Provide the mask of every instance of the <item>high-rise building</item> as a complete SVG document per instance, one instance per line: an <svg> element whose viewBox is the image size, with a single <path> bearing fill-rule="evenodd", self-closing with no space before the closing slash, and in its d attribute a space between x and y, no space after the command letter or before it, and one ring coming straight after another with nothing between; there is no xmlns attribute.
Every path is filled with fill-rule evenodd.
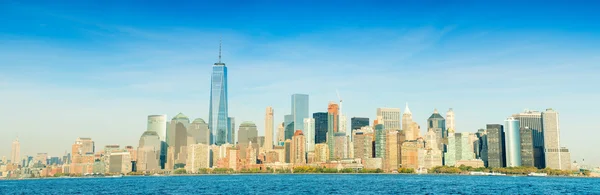
<svg viewBox="0 0 600 195"><path fill-rule="evenodd" d="M285 140L283 147L284 145L285 155L285 163L292 163L292 156L291 151L292 149L291 144L292 140L290 139L286 139L286 142Z"/></svg>
<svg viewBox="0 0 600 195"><path fill-rule="evenodd" d="M385 130L400 130L401 128L401 112L399 108L377 108L377 117L381 117L383 121L382 125L383 124L385 128Z"/></svg>
<svg viewBox="0 0 600 195"><path fill-rule="evenodd" d="M277 141L276 145L278 146L282 146L282 145L285 140L285 132L284 123L282 123L278 126L277 137Z"/></svg>
<svg viewBox="0 0 600 195"><path fill-rule="evenodd" d="M159 135L154 131L147 131L142 134L139 141L139 145L137 151L137 155L136 170L142 172L150 172L157 171L161 169L160 158L161 152L162 142Z"/></svg>
<svg viewBox="0 0 600 195"><path fill-rule="evenodd" d="M453 155L448 155L448 158L443 158L442 150L437 148L437 137L435 132L431 130L432 131L428 131L425 137L425 143L423 147L418 147L418 166L422 168L429 169L436 166L441 166L443 163L443 159L452 159L449 161L453 161L457 158L453 154L456 154L456 150L453 145L451 148L449 145L448 153Z"/></svg>
<svg viewBox="0 0 600 195"><path fill-rule="evenodd" d="M343 159L348 158L348 142L347 138L348 138L344 132L336 132L334 135L334 144L333 148L335 149L331 150L334 152L333 157L332 159L339 160Z"/></svg>
<svg viewBox="0 0 600 195"><path fill-rule="evenodd" d="M402 130L404 131L406 138L406 140L416 140L416 138L419 137L414 135L420 133L418 132L413 132L416 130L410 126L414 123L412 118L412 114L408 106L408 103L406 103L405 110L403 114L402 115Z"/></svg>
<svg viewBox="0 0 600 195"><path fill-rule="evenodd" d="M273 138L274 118L274 112L273 108L269 106L269 107L266 108L265 121L265 141L264 148L267 150L265 151L269 151L273 149Z"/></svg>
<svg viewBox="0 0 600 195"><path fill-rule="evenodd" d="M210 104L209 107L209 128L212 132L213 138L211 144L221 145L227 143L232 143L232 135L228 135L228 125L229 127L228 118L228 99L227 68L225 64L221 62L221 43L219 46L219 61L216 63L214 63L211 78Z"/></svg>
<svg viewBox="0 0 600 195"><path fill-rule="evenodd" d="M570 166L562 166L565 165L569 165L571 164L564 161L567 160L566 155L569 154L568 158L570 161L570 154L567 149L560 146L560 135L559 116L557 112L550 108L542 113L542 119L544 139L545 160L546 168L565 170L570 169ZM566 151L566 154L560 154Z"/></svg>
<svg viewBox="0 0 600 195"><path fill-rule="evenodd" d="M315 144L315 162L325 162L329 161L330 154L329 153L329 146L325 143L318 143L320 144Z"/></svg>
<svg viewBox="0 0 600 195"><path fill-rule="evenodd" d="M304 130L306 141L306 145L305 150L308 152L312 152L314 151L315 139L315 120L312 118L305 118L304 120L304 124L305 132Z"/></svg>
<svg viewBox="0 0 600 195"><path fill-rule="evenodd" d="M510 117L505 120L505 143L506 165L508 167L516 167L521 166L521 145L520 130L519 121L512 117Z"/></svg>
<svg viewBox="0 0 600 195"><path fill-rule="evenodd" d="M285 136L285 140L290 139L291 139L294 133L294 116L290 114L291 115L284 115L284 120Z"/></svg>
<svg viewBox="0 0 600 195"><path fill-rule="evenodd" d="M455 129L456 131L455 124L455 116L454 112L452 108L451 108L447 111L446 116L446 123L445 125L447 129Z"/></svg>
<svg viewBox="0 0 600 195"><path fill-rule="evenodd" d="M20 158L20 143L18 137L12 142L11 151L11 163L15 164L19 164ZM6 163L5 161L4 163Z"/></svg>
<svg viewBox="0 0 600 195"><path fill-rule="evenodd" d="M533 136L532 130L527 127L520 127L520 145L521 149L520 153L521 157L521 166L528 167L535 167L534 158L533 139L532 134Z"/></svg>
<svg viewBox="0 0 600 195"><path fill-rule="evenodd" d="M410 168L415 169L415 170L419 168L419 150L424 148L425 147L424 143L422 139L419 139L415 140L408 140L402 143L401 151L402 159L401 157L402 163L402 167L405 168Z"/></svg>
<svg viewBox="0 0 600 195"><path fill-rule="evenodd" d="M313 113L313 118L315 121L315 142L316 144L321 143L326 143L327 139L328 121L328 113L326 112L316 112L318 113Z"/></svg>
<svg viewBox="0 0 600 195"><path fill-rule="evenodd" d="M211 159L210 158L210 146L206 144L192 144L188 146L188 154L187 161L185 167L186 171L189 173L196 173L198 172L200 168L209 168L210 166Z"/></svg>
<svg viewBox="0 0 600 195"><path fill-rule="evenodd" d="M77 138L75 142L72 146L72 159L70 168L70 173L75 174L80 174L82 175L87 173L88 174L93 172L95 145L91 138Z"/></svg>
<svg viewBox="0 0 600 195"><path fill-rule="evenodd" d="M167 132L167 145L173 150L172 157L172 161L171 165L180 164L185 164L187 156L188 136L188 129L190 125L190 119L182 113L180 113L173 117L169 124ZM167 149L167 153L170 151ZM174 168L173 166L169 168Z"/></svg>
<svg viewBox="0 0 600 195"><path fill-rule="evenodd" d="M449 166L455 166L458 161L467 160L471 160L475 159L475 154L473 151L473 147L472 143L470 139L470 133L455 133L453 129L449 129L448 136L448 142L446 151L444 154L444 165Z"/></svg>
<svg viewBox="0 0 600 195"><path fill-rule="evenodd" d="M301 130L296 130L293 137L291 144L291 163L296 164L306 164L306 149L305 151L306 140Z"/></svg>
<svg viewBox="0 0 600 195"><path fill-rule="evenodd" d="M125 151L117 151L119 152L114 152L109 155L108 156L108 167L107 172L110 173L115 173L126 174L130 172L131 172L132 168L130 167L132 166L130 153Z"/></svg>
<svg viewBox="0 0 600 195"><path fill-rule="evenodd" d="M339 129L338 130L339 120L339 106L333 102L330 102L328 106L328 118L327 123L328 121L327 136L327 143L329 147L329 155L330 155L329 159L334 159L335 151L335 133L337 133Z"/></svg>
<svg viewBox="0 0 600 195"><path fill-rule="evenodd" d="M354 140L353 144L354 148L354 158L359 158L361 159L363 164L364 164L367 158L372 158L373 156L372 144L373 140L373 136L372 132L370 133L364 132L360 130L358 130L354 132Z"/></svg>
<svg viewBox="0 0 600 195"><path fill-rule="evenodd" d="M231 135L230 143L228 144L236 144L236 139L237 137L235 127L236 127L235 122L235 117L228 117L228 135Z"/></svg>
<svg viewBox="0 0 600 195"><path fill-rule="evenodd" d="M477 147L475 151L477 151L476 154L476 158L480 159L484 162L484 166L487 167L488 165L488 159L487 132L485 129L479 129L476 135L478 139L477 142Z"/></svg>
<svg viewBox="0 0 600 195"><path fill-rule="evenodd" d="M437 109L435 109L433 113L428 119L427 124L428 122L428 131L432 131L435 132L437 140L438 148L438 149L443 150L443 141L448 135L448 133L445 125L445 120L439 113Z"/></svg>
<svg viewBox="0 0 600 195"><path fill-rule="evenodd" d="M305 94L293 94L291 97L291 114L293 118L293 132L291 133L295 133L295 130L300 130L304 132L305 131L304 124L304 120L305 118L309 118L309 96Z"/></svg>
<svg viewBox="0 0 600 195"><path fill-rule="evenodd" d="M258 133L256 125L252 122L248 121L244 121L239 127L238 134L238 144L240 148L240 158L245 159L246 157L246 150L244 150L248 147L252 140L256 139L257 136L258 138Z"/></svg>
<svg viewBox="0 0 600 195"><path fill-rule="evenodd" d="M354 131L366 126L369 126L370 124L369 118L363 117L352 117L351 120L351 130Z"/></svg>
<svg viewBox="0 0 600 195"><path fill-rule="evenodd" d="M193 143L188 143L188 145L195 144L199 143L207 145L210 144L210 130L208 129L208 125L203 119L199 118L196 118L190 125L188 130L188 134L193 138Z"/></svg>
<svg viewBox="0 0 600 195"><path fill-rule="evenodd" d="M526 110L526 111L513 115L513 117L520 121L520 128L527 128L531 130L532 134L533 151L534 159L534 166L540 169L545 168L544 143L544 133L542 121L542 112L536 111Z"/></svg>
<svg viewBox="0 0 600 195"><path fill-rule="evenodd" d="M503 126L499 124L488 124L486 132L487 132L487 147L488 147L487 151L488 157L487 161L488 161L487 165L492 168L499 167L505 167L506 164L504 146L504 139L505 135Z"/></svg>
<svg viewBox="0 0 600 195"><path fill-rule="evenodd" d="M386 138L387 132L385 129L385 125L381 124L377 124L375 127L375 158L380 158L385 159L386 155Z"/></svg>
<svg viewBox="0 0 600 195"><path fill-rule="evenodd" d="M401 164L401 154L400 156L401 148L401 144L402 140L400 140L401 136L400 135L400 131L396 130L392 130L387 132L386 137L386 148L385 146L386 152L385 163L384 168L387 170L391 171L396 170L398 169L400 164Z"/></svg>
<svg viewBox="0 0 600 195"><path fill-rule="evenodd" d="M158 155L160 155L160 166L163 167L166 161L166 155L168 145L167 144L167 115L150 115L148 116L147 125L147 131L151 131L156 132L156 133L159 137L161 142L161 148L157 151L162 152Z"/></svg>

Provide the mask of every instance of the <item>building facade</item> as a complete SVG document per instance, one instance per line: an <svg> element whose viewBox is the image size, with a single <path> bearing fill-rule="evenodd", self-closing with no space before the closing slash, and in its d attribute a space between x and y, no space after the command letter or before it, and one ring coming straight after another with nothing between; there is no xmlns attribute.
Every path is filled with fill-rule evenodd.
<svg viewBox="0 0 600 195"><path fill-rule="evenodd" d="M505 143L506 165L508 167L516 167L521 166L521 145L520 130L519 121L512 117L510 117L505 120Z"/></svg>
<svg viewBox="0 0 600 195"><path fill-rule="evenodd" d="M433 113L428 119L427 124L428 122L428 131L433 131L436 135L438 147L438 149L443 150L443 146L444 140L448 135L448 133L445 124L446 126L445 120L439 113L437 109L435 109Z"/></svg>
<svg viewBox="0 0 600 195"><path fill-rule="evenodd" d="M318 113L313 113L313 118L315 121L315 142L316 144L321 143L326 143L327 139L328 123L328 113L324 112L316 112Z"/></svg>
<svg viewBox="0 0 600 195"><path fill-rule="evenodd" d="M545 168L544 143L544 133L542 121L542 113L538 111L525 110L525 111L512 116L518 120L519 120L519 124L521 128L527 128L531 130L532 134L533 151L534 159L534 167L541 169Z"/></svg>
<svg viewBox="0 0 600 195"><path fill-rule="evenodd" d="M375 126L375 158L380 158L385 159L386 155L386 138L387 132L385 129L385 125L383 124L378 124L376 125Z"/></svg>
<svg viewBox="0 0 600 195"><path fill-rule="evenodd" d="M304 130L306 140L306 144L305 148L307 152L311 152L314 151L315 141L315 120L312 118L305 118L304 120L304 124L305 132Z"/></svg>
<svg viewBox="0 0 600 195"><path fill-rule="evenodd" d="M385 130L400 130L401 128L401 112L400 108L377 108L377 117L382 119Z"/></svg>
<svg viewBox="0 0 600 195"><path fill-rule="evenodd" d="M487 127L487 153L488 157L487 161L487 167L495 168L496 167L505 167L506 161L505 162L504 139L505 135L503 126L498 124L488 124Z"/></svg>
<svg viewBox="0 0 600 195"><path fill-rule="evenodd" d="M301 130L296 130L293 137L291 144L291 163L296 165L301 164L306 164L306 152L305 148L306 144L306 139Z"/></svg>
<svg viewBox="0 0 600 195"><path fill-rule="evenodd" d="M293 127L294 132L295 134L295 130L300 130L304 132L305 131L304 124L304 120L305 118L309 118L309 95L305 94L293 94L291 97L291 108L294 126Z"/></svg>
<svg viewBox="0 0 600 195"><path fill-rule="evenodd" d="M542 113L542 124L543 124L545 159L546 168L565 170L570 169L570 166L562 166L569 163L565 163L566 155L561 153L569 150L564 150L560 145L560 134L559 113L551 109L546 109L546 111ZM569 152L566 153L570 156ZM570 157L568 158L570 161Z"/></svg>
<svg viewBox="0 0 600 195"><path fill-rule="evenodd" d="M520 142L521 152L520 150L521 156L521 166L528 167L534 167L535 165L534 159L533 138L533 134L532 130L527 127L520 127Z"/></svg>

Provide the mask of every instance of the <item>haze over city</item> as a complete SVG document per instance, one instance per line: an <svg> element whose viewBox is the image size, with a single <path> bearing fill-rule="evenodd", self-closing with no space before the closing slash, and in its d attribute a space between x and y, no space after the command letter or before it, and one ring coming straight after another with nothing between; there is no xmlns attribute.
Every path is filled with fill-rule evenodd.
<svg viewBox="0 0 600 195"><path fill-rule="evenodd" d="M404 108L408 101L414 121L423 126L436 107L441 113L451 108L456 112L456 132L475 132L489 124L503 124L506 118L525 109L543 111L550 107L560 113L561 145L569 147L572 161L585 159L588 164L600 165L598 134L594 129L600 104L595 101L600 98L597 88L600 55L599 17L592 5L571 5L569 10L558 4L527 4L513 6L475 2L447 4L410 4L384 6L368 2L347 5L342 2L319 3L320 7L313 7L313 1L291 6L265 1L228 3L191 2L175 4L134 4L122 3L106 4L79 2L71 4L0 2L0 43L0 156L10 156L10 144L18 135L22 156L45 152L52 156L60 156L69 151L76 137L92 137L98 148L108 144L136 145L146 128L148 114L167 114L169 119L181 112L190 117L208 120L211 70L219 55L219 40L222 39L222 60L228 67L229 116L235 117L237 122L252 121L258 126L258 135L264 135L264 111L267 106L273 106L275 125L284 121L283 116L290 113L290 94L309 94L309 113L325 112L329 101L339 101L336 90L344 101L344 112L347 117L374 117L378 107Z"/></svg>

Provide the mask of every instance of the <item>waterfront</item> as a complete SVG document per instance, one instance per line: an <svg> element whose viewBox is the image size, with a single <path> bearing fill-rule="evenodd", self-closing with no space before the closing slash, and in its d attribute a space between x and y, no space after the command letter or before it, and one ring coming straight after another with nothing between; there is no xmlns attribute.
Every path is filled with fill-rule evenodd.
<svg viewBox="0 0 600 195"><path fill-rule="evenodd" d="M10 180L0 181L0 194L145 194L416 194L430 193L439 194L554 194L600 194L600 178L537 177L485 176L439 175L406 175L384 174L280 174L272 175L268 174L250 175L220 175L180 176L176 177L168 176L154 177L148 176L113 178L66 178L50 179Z"/></svg>

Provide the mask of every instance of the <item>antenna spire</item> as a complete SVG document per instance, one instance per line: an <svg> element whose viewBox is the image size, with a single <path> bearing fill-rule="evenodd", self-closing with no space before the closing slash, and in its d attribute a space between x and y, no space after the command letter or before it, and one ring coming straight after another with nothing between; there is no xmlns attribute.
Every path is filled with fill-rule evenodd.
<svg viewBox="0 0 600 195"><path fill-rule="evenodd" d="M222 41L222 37L220 37L219 52L219 59L218 63L221 63L221 53Z"/></svg>

